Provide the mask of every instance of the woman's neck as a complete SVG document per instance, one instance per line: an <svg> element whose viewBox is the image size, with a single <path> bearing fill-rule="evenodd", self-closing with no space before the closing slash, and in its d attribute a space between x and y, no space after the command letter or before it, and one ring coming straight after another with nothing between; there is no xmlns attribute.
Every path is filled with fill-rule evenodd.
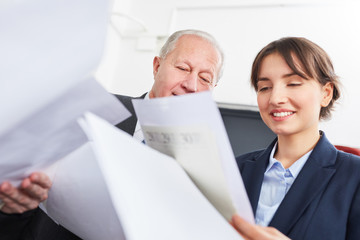
<svg viewBox="0 0 360 240"><path fill-rule="evenodd" d="M308 152L314 148L320 138L320 134L318 130L316 131L312 131L307 133L303 133L288 135L278 135L278 142L277 149L274 156L277 160L281 162L284 168L288 168L296 161Z"/></svg>

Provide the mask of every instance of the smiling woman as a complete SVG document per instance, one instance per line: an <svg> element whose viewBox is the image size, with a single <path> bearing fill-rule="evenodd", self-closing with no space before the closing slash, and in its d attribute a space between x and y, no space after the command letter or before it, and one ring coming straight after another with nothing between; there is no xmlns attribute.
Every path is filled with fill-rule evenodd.
<svg viewBox="0 0 360 240"><path fill-rule="evenodd" d="M306 137L303 145L310 149L314 146L319 137L319 118L324 117L328 110L321 111L322 108L326 109L333 96L334 83L328 82L323 85L315 79L307 76L300 72L304 77L297 74L290 68L281 54L277 53L273 53L263 58L262 62L260 66L258 80L256 80L257 98L259 109L263 120L272 131L279 136L279 141L286 139L294 134L306 136L312 136L311 140ZM301 66L301 64L294 55L294 66ZM286 165L291 165L299 156L294 159L287 159L292 161Z"/></svg>
<svg viewBox="0 0 360 240"><path fill-rule="evenodd" d="M324 132L319 131L319 120L329 118L334 104L340 95L338 78L335 73L330 59L324 50L314 43L304 38L287 37L270 43L259 52L252 65L251 83L257 93L257 100L260 114L264 122L277 136L267 149L238 156L237 160L253 209L256 214L256 223L263 226L273 226L292 239L360 239L359 223L360 209L358 205L360 198L360 157L337 150L327 139Z"/></svg>

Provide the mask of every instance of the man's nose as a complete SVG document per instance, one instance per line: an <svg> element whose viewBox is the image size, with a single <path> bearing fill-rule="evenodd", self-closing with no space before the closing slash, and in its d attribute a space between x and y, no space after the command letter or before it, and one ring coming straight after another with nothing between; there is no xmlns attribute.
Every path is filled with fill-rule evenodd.
<svg viewBox="0 0 360 240"><path fill-rule="evenodd" d="M198 77L196 73L191 73L189 74L188 74L182 83L182 86L189 92L197 92L198 90Z"/></svg>

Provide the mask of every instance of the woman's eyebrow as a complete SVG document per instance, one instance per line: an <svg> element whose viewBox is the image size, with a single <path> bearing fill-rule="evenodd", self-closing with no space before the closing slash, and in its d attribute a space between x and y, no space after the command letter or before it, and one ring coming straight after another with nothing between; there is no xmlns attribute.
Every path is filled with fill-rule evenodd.
<svg viewBox="0 0 360 240"><path fill-rule="evenodd" d="M261 81L269 81L269 78L265 77L260 77L262 78L258 78L257 82L258 80L258 82Z"/></svg>
<svg viewBox="0 0 360 240"><path fill-rule="evenodd" d="M286 78L296 75L298 76L299 75L294 72L292 72L290 73L285 74L284 73L283 78Z"/></svg>

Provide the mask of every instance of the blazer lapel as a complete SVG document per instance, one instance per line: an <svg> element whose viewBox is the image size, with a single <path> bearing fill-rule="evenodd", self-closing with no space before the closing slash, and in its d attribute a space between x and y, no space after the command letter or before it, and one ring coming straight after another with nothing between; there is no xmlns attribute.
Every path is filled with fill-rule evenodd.
<svg viewBox="0 0 360 240"><path fill-rule="evenodd" d="M290 232L292 228L302 215L307 207L311 204L315 197L323 191L328 182L336 171L336 169L330 167L335 164L336 158L336 150L330 143L325 136L325 133L323 135L314 149L306 163L283 200L269 225L275 227L286 235Z"/></svg>
<svg viewBox="0 0 360 240"><path fill-rule="evenodd" d="M243 180L254 214L256 213L260 192L263 180L265 171L269 161L269 157L272 149L277 140L274 141L267 149L256 156L252 159L247 160L242 164L241 169L241 173Z"/></svg>
<svg viewBox="0 0 360 240"><path fill-rule="evenodd" d="M136 98L120 95L115 95L118 99L129 111L132 115L127 119L117 124L117 125L115 126L131 135L133 135L136 127L137 119L133 105L131 100L134 99L144 99L147 93L146 93L139 97L136 97Z"/></svg>

